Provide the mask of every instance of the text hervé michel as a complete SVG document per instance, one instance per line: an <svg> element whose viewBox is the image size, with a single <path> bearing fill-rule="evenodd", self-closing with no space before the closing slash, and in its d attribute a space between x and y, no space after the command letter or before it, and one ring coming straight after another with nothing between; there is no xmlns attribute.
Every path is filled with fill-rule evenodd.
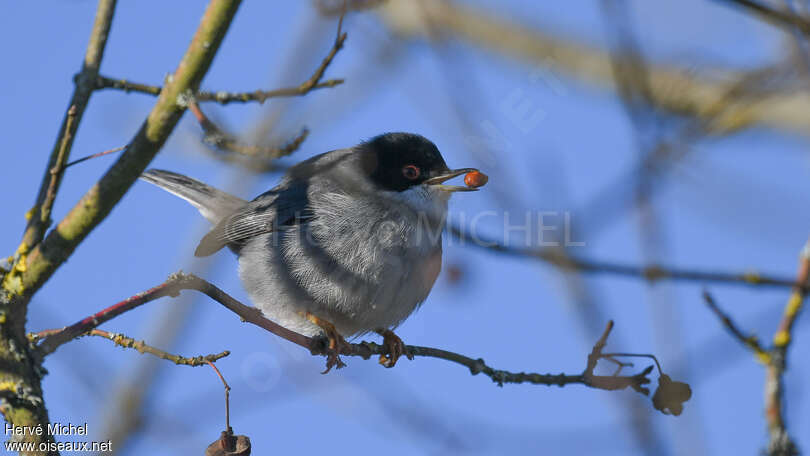
<svg viewBox="0 0 810 456"><path fill-rule="evenodd" d="M42 425L30 426L16 426L5 422L5 435L14 436L36 435L38 436L45 435L60 436L77 435L88 436L88 427L87 423L76 425L69 423L65 424L61 423L50 423L43 427Z"/></svg>

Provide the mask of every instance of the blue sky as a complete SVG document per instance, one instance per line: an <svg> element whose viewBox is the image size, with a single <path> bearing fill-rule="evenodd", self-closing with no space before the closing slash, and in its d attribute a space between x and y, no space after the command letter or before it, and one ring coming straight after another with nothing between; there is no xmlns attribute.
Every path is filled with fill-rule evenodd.
<svg viewBox="0 0 810 456"><path fill-rule="evenodd" d="M547 265L446 242L444 263L462 268L462 281L452 283L443 272L427 302L397 330L406 343L439 347L482 358L495 367L519 371L578 373L608 317L617 323L607 349L655 354L673 378L691 383L694 393L681 417L663 416L637 393L524 385L499 387L459 366L432 359L403 360L389 371L373 362L347 358L348 368L321 377L323 360L250 326L202 297L156 301L101 327L157 344L174 324L181 328L176 341L162 347L188 356L230 350L233 354L217 364L231 384L231 421L235 431L252 437L254 454L385 451L392 454L644 453L628 423L629 410L638 409L659 443L658 454L735 454L756 452L767 442L762 411L763 370L721 327L701 301L702 283L662 283L652 286L638 280L602 275L585 277L582 284L597 308L578 309L562 275ZM350 36L326 76L347 78L345 84L297 99L270 101L264 105L202 106L209 115L246 137L268 113L282 113L274 137L288 137L307 125L312 134L286 164L388 131L413 131L433 139L451 167L477 166L491 175L485 191L454 196L450 216L468 220L484 211L509 212L513 224L527 211L569 212L586 245L572 251L584 257L633 264L644 263L638 211L623 211L609 223L581 210L597 196L612 195L614 182L634 166L638 152L633 127L616 96L530 64L454 41L439 51L422 41L403 41L389 35L372 14L349 15L344 28ZM809 235L805 200L810 187L806 137L756 129L697 143L686 158L657 180L653 202L660 226L659 261L671 266L720 271L759 271L793 278L799 250ZM158 283L178 269L199 273L246 303L231 253L222 251L209 260L193 259L193 248L206 229L205 221L186 202L139 182L32 301L28 325L32 331L65 325ZM6 189L0 247L9 254L15 250L72 88L92 23L94 1L9 3L0 19L6 64L0 75L2 180ZM113 421L111 404L146 363L158 370L144 400L144 425L123 454L198 454L224 427L222 387L210 369L173 366L94 338L83 338L61 348L46 361L45 398L53 421L88 424L92 436L101 436ZM244 2L203 85L204 89L249 90L295 85L306 78L331 46L336 20L318 18L309 2ZM705 65L747 69L775 60L786 37L780 32L710 1L629 2L643 51L654 60L694 67ZM104 75L157 85L174 69L198 23L204 2L120 2L101 71ZM278 174L253 177L206 154L193 118L186 115L152 165L204 180L248 199L276 184ZM103 90L94 94L72 150L76 158L127 143L155 102L150 96ZM598 1L470 3L510 19L586 43L604 45L606 35ZM743 327L770 341L788 296L785 289L709 285L717 300ZM786 379L788 424L801 447L810 448L810 404L807 400L807 318L800 319ZM59 220L114 160L107 156L68 169L53 211ZM500 133L489 159L470 153L470 135L456 119L460 108L478 136L490 126ZM526 127L510 119L508 108L521 99L537 117ZM482 221L481 231L498 238L504 230L503 215ZM382 65L376 57L384 44L396 50L390 66Z"/></svg>

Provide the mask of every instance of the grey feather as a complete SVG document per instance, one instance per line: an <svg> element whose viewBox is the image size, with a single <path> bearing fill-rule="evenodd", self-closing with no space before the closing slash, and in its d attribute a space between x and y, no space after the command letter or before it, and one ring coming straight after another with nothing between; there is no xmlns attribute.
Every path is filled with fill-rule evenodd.
<svg viewBox="0 0 810 456"><path fill-rule="evenodd" d="M238 252L240 277L252 301L269 318L292 330L308 335L317 335L321 331L300 315L309 311L333 323L342 335L361 334L373 329L395 327L418 307L428 296L441 266L441 226L432 226L418 221L418 213L403 202L385 200L373 195L352 194L336 191L333 184L318 179L308 190L308 198L315 213L310 221L293 227L259 235L248 239ZM446 211L446 200L420 200L436 205L439 211Z"/></svg>
<svg viewBox="0 0 810 456"><path fill-rule="evenodd" d="M306 195L306 185L299 182L287 182L247 203L217 223L211 231L203 237L195 251L195 256L208 256L228 245L238 248L251 238L265 233L269 233L283 226L290 226L306 222L310 217Z"/></svg>
<svg viewBox="0 0 810 456"><path fill-rule="evenodd" d="M449 194L429 185L417 185L405 191L392 191L380 188L369 178L369 171L376 163L369 163L366 142L354 148L337 150L316 156L291 168L276 187L248 202L190 178L166 171L149 170L141 177L192 203L215 226L201 241L195 253L200 256L210 255L227 245L238 255L240 278L252 302L268 318L294 331L307 335L316 335L322 331L303 316L306 311L333 323L341 335L351 336L379 328L395 327L416 309L427 297L441 268L441 237ZM420 147L436 147L423 138L401 134L387 137L392 141L402 140Z"/></svg>
<svg viewBox="0 0 810 456"><path fill-rule="evenodd" d="M353 149L341 149L320 154L299 163L289 169L278 186L260 195L250 202L243 205L217 222L212 230L203 237L195 251L195 256L202 257L211 255L228 245L233 249L238 249L253 237L272 232L284 226L293 226L308 222L313 217L309 207L308 188L313 177L319 176L333 182L338 180L336 175L337 167L352 156Z"/></svg>
<svg viewBox="0 0 810 456"><path fill-rule="evenodd" d="M168 171L156 169L149 169L139 177L143 180L158 186L192 204L206 219L215 224L245 205L247 201L186 176Z"/></svg>

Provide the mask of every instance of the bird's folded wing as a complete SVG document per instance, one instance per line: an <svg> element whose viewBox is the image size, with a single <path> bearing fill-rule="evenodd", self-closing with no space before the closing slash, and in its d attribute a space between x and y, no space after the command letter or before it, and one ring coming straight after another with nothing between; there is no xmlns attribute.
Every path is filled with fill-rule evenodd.
<svg viewBox="0 0 810 456"><path fill-rule="evenodd" d="M305 223L312 217L308 207L308 202L306 186L302 185L293 185L278 189L274 189L263 194L225 218L215 225L210 232L203 237L195 251L195 256L202 257L211 255L226 246L231 245L235 247L240 246L253 237L274 231L282 227Z"/></svg>

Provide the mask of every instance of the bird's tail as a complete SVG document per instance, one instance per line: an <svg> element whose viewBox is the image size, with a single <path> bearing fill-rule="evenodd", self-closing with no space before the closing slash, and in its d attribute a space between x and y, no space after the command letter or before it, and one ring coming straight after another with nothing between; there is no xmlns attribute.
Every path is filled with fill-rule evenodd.
<svg viewBox="0 0 810 456"><path fill-rule="evenodd" d="M187 201L199 210L202 215L209 221L214 224L233 213L248 202L242 199L191 178L165 170L151 169L143 173L140 178L157 186Z"/></svg>

